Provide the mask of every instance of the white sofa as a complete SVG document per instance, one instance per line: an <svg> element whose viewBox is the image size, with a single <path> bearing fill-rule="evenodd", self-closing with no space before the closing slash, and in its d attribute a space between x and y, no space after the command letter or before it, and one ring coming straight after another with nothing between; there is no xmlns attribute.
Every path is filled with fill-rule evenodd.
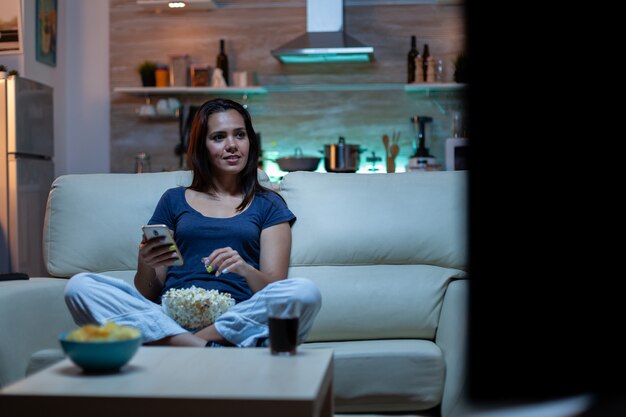
<svg viewBox="0 0 626 417"><path fill-rule="evenodd" d="M452 415L462 396L465 375L466 317L468 282L466 278L466 173L458 171L388 174L358 174L295 172L287 174L280 184L280 192L298 218L293 227L293 241L289 276L307 276L316 282L322 293L322 307L309 338L301 349L333 348L335 353L334 390L336 412L365 413L403 412L412 415ZM164 189L190 183L190 171L144 174L90 174L61 176L53 183L48 202L44 234L44 258L51 278L32 278L27 281L0 282L0 387L61 358L57 338L59 332L75 328L62 298L66 278L84 270L105 273L132 282L137 260L137 247L141 238L140 226L148 220ZM267 176L260 170L260 178L268 185Z"/></svg>

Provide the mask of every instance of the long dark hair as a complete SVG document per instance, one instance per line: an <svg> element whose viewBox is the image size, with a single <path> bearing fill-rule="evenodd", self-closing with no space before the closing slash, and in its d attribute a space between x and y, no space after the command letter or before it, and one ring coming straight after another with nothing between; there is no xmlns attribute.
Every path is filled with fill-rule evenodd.
<svg viewBox="0 0 626 417"><path fill-rule="evenodd" d="M187 152L187 162L193 173L193 179L189 188L199 192L206 192L211 195L216 195L216 188L213 180L214 174L206 146L206 140L208 133L208 123L210 116L214 113L235 110L242 116L249 141L249 153L246 165L237 177L239 188L244 192L243 202L237 207L237 211L242 211L251 201L255 193L268 191L258 183L257 168L259 156L259 141L252 125L251 117L247 110L240 104L229 99L217 98L203 103L197 111L193 120L190 136L190 140Z"/></svg>

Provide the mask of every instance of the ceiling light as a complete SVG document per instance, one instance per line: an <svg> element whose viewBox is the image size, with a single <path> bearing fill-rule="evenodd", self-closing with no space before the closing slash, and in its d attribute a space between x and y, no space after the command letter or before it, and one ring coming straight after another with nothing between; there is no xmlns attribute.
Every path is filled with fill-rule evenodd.
<svg viewBox="0 0 626 417"><path fill-rule="evenodd" d="M213 10L218 8L218 7L214 0L189 0L181 1L159 0L137 0L136 3L141 6L147 8L153 8L157 10L185 10L189 9L200 10Z"/></svg>

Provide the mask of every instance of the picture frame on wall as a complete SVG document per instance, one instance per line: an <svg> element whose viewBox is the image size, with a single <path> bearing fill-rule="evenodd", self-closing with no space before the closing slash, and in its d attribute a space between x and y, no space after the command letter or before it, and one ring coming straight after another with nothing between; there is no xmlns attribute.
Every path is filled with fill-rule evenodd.
<svg viewBox="0 0 626 417"><path fill-rule="evenodd" d="M52 66L56 66L56 40L58 31L57 24L57 0L36 0L36 47L36 60L42 63Z"/></svg>
<svg viewBox="0 0 626 417"><path fill-rule="evenodd" d="M0 55L5 54L18 54L23 52L22 43L21 4L20 0L2 0L2 7L0 7Z"/></svg>

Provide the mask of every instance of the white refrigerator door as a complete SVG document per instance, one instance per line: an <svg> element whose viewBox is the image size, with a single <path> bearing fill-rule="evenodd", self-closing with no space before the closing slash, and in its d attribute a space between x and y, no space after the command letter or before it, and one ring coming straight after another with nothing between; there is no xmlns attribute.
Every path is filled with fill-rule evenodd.
<svg viewBox="0 0 626 417"><path fill-rule="evenodd" d="M27 273L30 277L43 277L48 276L43 260L43 230L47 199L54 177L54 165L52 161L39 159L16 157L9 154L8 163L9 183L8 187L9 201L9 234L11 271Z"/></svg>

